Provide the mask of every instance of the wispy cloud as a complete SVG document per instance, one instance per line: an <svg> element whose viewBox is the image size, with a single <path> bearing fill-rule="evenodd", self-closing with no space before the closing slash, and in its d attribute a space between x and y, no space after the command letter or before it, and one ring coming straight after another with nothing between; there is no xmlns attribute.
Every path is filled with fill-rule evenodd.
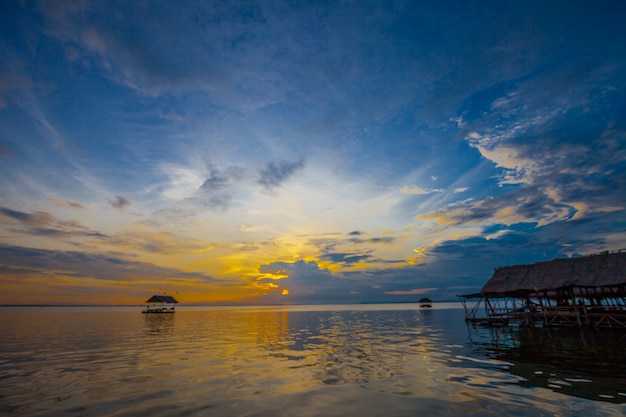
<svg viewBox="0 0 626 417"><path fill-rule="evenodd" d="M118 209L122 209L131 205L131 202L126 197L118 195L109 200L109 204L114 208Z"/></svg>
<svg viewBox="0 0 626 417"><path fill-rule="evenodd" d="M63 201L53 198L47 198L46 200L51 202L55 205L61 207L67 207L80 210L85 209L84 205L77 202L69 201Z"/></svg>
<svg viewBox="0 0 626 417"><path fill-rule="evenodd" d="M296 172L304 167L304 160L301 159L297 161L288 161L270 162L259 174L258 184L260 185L269 191L273 191L280 186L292 176Z"/></svg>
<svg viewBox="0 0 626 417"><path fill-rule="evenodd" d="M406 194L427 195L425 194L440 193L444 191L445 190L439 189L424 189L420 187L416 186L405 186L402 188L402 192Z"/></svg>
<svg viewBox="0 0 626 417"><path fill-rule="evenodd" d="M81 278L88 278L107 281L151 281L163 279L174 280L192 280L204 282L216 281L213 277L199 273L191 273L172 268L160 267L147 262L131 261L114 255L96 254L77 251L69 251L47 250L10 246L0 246L0 263L10 268L34 275L50 276L61 276Z"/></svg>
<svg viewBox="0 0 626 417"><path fill-rule="evenodd" d="M14 210L4 207L0 207L0 224L4 223L8 227L13 229L18 233L41 236L54 237L82 237L100 240L116 240L107 235L84 226L74 220L66 221L60 220L48 212L39 211L30 213Z"/></svg>
<svg viewBox="0 0 626 417"><path fill-rule="evenodd" d="M441 224L454 225L464 225L468 226L484 224L497 223L508 225L524 222L535 223L540 226L570 219L575 213L575 209L568 205L560 203L538 190L531 188L523 188L516 191L477 201L468 200L446 206L441 208L435 212L420 214L415 217L419 220L435 220Z"/></svg>
<svg viewBox="0 0 626 417"><path fill-rule="evenodd" d="M228 188L231 184L231 176L226 172L220 171L217 167L212 167L208 176L194 196L187 200L198 204L203 208L214 210L223 210L227 209L233 196L228 192Z"/></svg>

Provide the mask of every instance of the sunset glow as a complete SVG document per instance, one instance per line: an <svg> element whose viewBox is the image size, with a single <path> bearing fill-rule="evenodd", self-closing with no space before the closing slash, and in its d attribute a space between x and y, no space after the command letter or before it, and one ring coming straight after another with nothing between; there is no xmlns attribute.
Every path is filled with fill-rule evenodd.
<svg viewBox="0 0 626 417"><path fill-rule="evenodd" d="M591 3L499 2L329 2L100 2L81 2L5 2L2 6L0 73L0 304L139 304L154 293L176 294L181 303L339 303L416 301L424 293L434 300L453 300L458 292L478 292L495 267L626 248L626 52L625 5L597 6Z"/></svg>

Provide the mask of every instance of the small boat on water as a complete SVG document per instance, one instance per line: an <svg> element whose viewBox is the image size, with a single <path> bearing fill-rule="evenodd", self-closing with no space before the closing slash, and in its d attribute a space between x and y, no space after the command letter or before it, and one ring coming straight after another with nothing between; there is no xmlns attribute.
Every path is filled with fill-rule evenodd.
<svg viewBox="0 0 626 417"><path fill-rule="evenodd" d="M175 306L178 302L174 297L165 295L154 295L149 299L147 300L142 313L147 314L171 314L175 313Z"/></svg>
<svg viewBox="0 0 626 417"><path fill-rule="evenodd" d="M432 306L432 300L426 297L422 298L418 301L420 308L431 308Z"/></svg>

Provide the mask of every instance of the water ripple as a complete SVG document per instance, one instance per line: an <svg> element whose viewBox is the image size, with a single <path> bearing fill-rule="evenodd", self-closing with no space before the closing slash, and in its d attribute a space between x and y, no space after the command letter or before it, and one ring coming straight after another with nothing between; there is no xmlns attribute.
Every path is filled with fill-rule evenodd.
<svg viewBox="0 0 626 417"><path fill-rule="evenodd" d="M0 353L0 412L12 415L44 416L59 415L101 416L188 416L373 415L397 416L433 413L444 415L569 415L568 410L577 410L583 415L618 415L624 411L626 384L619 373L590 373L579 369L559 368L558 361L528 361L528 336L522 335L523 348L514 334L494 335L488 330L469 330L463 322L462 311L456 309L424 311L391 306L386 309L342 308L294 309L183 308L174 315L143 315L135 311L28 311L3 313L0 330L4 336ZM539 340L533 342L544 354L548 349Z"/></svg>

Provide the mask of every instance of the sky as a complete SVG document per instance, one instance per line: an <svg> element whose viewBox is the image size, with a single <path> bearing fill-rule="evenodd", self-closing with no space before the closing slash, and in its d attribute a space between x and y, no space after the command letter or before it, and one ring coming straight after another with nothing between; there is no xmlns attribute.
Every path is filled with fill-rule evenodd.
<svg viewBox="0 0 626 417"><path fill-rule="evenodd" d="M165 292L185 303L222 303L231 304L413 302L424 296L439 301L479 291L496 267L626 249L626 2L616 1L300 1L28 1L7 0L0 4L0 304L135 304Z"/></svg>

